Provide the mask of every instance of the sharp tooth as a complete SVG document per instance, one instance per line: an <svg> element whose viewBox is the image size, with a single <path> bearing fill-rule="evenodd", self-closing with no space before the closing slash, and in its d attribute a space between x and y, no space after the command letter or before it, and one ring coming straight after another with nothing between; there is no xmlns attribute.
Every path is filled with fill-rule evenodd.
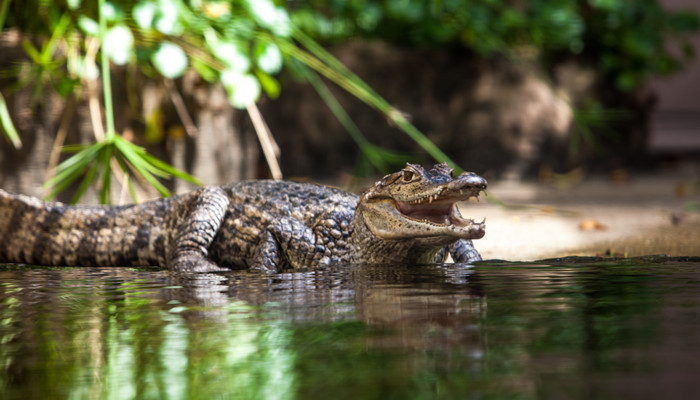
<svg viewBox="0 0 700 400"><path fill-rule="evenodd" d="M430 198L429 196L429 204L431 204L433 200L433 199L432 195Z"/></svg>

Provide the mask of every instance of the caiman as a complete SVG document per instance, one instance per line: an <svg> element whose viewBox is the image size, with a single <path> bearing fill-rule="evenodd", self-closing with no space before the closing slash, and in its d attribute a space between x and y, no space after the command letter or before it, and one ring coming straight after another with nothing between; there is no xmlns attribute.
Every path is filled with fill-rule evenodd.
<svg viewBox="0 0 700 400"><path fill-rule="evenodd" d="M245 268L276 273L291 268L311 268L340 263L405 264L444 262L449 253L455 262L470 263L482 259L470 241L485 235L485 223L461 217L456 203L478 195L487 188L487 182L475 173L466 172L455 177L447 164L439 164L428 170L412 163L402 170L386 176L359 196L338 189L315 184L260 180L217 186L202 187L187 194L126 206L84 206L42 201L33 197L10 194L0 189L0 262L21 263L50 266L156 266L180 272L201 272Z"/></svg>

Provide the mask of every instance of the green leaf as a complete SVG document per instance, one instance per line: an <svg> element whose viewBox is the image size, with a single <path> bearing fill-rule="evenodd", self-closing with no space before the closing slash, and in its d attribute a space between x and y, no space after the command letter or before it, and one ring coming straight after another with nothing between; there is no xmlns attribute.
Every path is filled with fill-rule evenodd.
<svg viewBox="0 0 700 400"><path fill-rule="evenodd" d="M141 147L121 139L117 145L132 163L136 162L145 170L152 174L162 178L169 178L170 174L155 167L148 162L147 157L149 156L145 149Z"/></svg>
<svg viewBox="0 0 700 400"><path fill-rule="evenodd" d="M369 3L364 9L362 13L357 17L357 25L364 30L369 31L375 29L380 21L382 17L382 8L378 5L374 3Z"/></svg>
<svg viewBox="0 0 700 400"><path fill-rule="evenodd" d="M5 135L12 144L15 149L18 149L22 147L22 143L19 137L19 135L12 121L4 96L0 92L0 124L2 125L3 131Z"/></svg>
<svg viewBox="0 0 700 400"><path fill-rule="evenodd" d="M154 26L157 30L166 35L177 36L183 33L184 29L180 21L180 11L175 1L171 0L160 0L158 3L158 11Z"/></svg>
<svg viewBox="0 0 700 400"><path fill-rule="evenodd" d="M75 181L83 174L90 164L89 162L88 162L78 168L74 168L61 171L61 175L57 180L58 174L52 179L46 182L43 186L44 188L51 189L51 192L45 197L48 199L54 198L57 194L63 191L67 186L71 184Z"/></svg>
<svg viewBox="0 0 700 400"><path fill-rule="evenodd" d="M95 161L91 167L85 175L80 185L71 199L71 203L77 203L84 194L89 187L93 180L99 167L98 163ZM55 192L57 193L52 192L48 197L52 198L64 189L62 188L59 190ZM76 179L71 179L73 180L66 182L69 183ZM57 187L54 191L58 189Z"/></svg>
<svg viewBox="0 0 700 400"><path fill-rule="evenodd" d="M122 153L125 158L140 175L152 186L158 191L161 196L165 197L169 197L170 193L168 189L159 182L143 165L138 158L132 158L126 153Z"/></svg>
<svg viewBox="0 0 700 400"><path fill-rule="evenodd" d="M94 20L84 15L78 17L77 23L80 29L88 35L93 36L98 36L99 32L99 27L98 23Z"/></svg>
<svg viewBox="0 0 700 400"><path fill-rule="evenodd" d="M254 72L263 89L268 96L273 99L278 98L281 91L281 85L278 80L262 71L256 69Z"/></svg>
<svg viewBox="0 0 700 400"><path fill-rule="evenodd" d="M276 35L282 37L288 37L292 31L292 26L291 21L287 12L284 8L278 7L270 0L246 0L246 5L260 25L271 30Z"/></svg>
<svg viewBox="0 0 700 400"><path fill-rule="evenodd" d="M104 44L102 48L114 62L116 65L123 65L127 63L133 51L133 47L134 39L131 31L127 26L119 24L112 27L106 34Z"/></svg>
<svg viewBox="0 0 700 400"><path fill-rule="evenodd" d="M157 5L153 2L147 1L143 1L134 6L132 13L132 16L139 27L144 30L148 30L152 28L153 24L157 11Z"/></svg>
<svg viewBox="0 0 700 400"><path fill-rule="evenodd" d="M202 78L209 83L213 83L217 81L219 77L219 73L214 69L207 64L196 58L192 58L191 61L193 67Z"/></svg>
<svg viewBox="0 0 700 400"><path fill-rule="evenodd" d="M122 156L117 156L116 159L121 169L124 174L126 182L126 187L127 185L131 198L134 203L138 203L138 197L136 193L129 173L129 169L124 160Z"/></svg>
<svg viewBox="0 0 700 400"><path fill-rule="evenodd" d="M57 174L51 179L44 183L43 187L54 187L60 184L64 187L73 181L80 173L84 172L84 170L90 162L94 161L104 142L97 142L82 150L64 161L56 167ZM68 183L64 185L60 182L65 182L66 180ZM62 190L63 189L56 191L56 194ZM55 195L49 197L54 197Z"/></svg>
<svg viewBox="0 0 700 400"><path fill-rule="evenodd" d="M104 10L106 6L105 0L98 0L98 18L99 38L103 51L100 52L100 63L102 79L102 88L105 123L105 141L111 144L116 134L115 130L112 91L110 66L108 60L107 51L104 51L105 36L107 32L107 22L105 16L108 12Z"/></svg>
<svg viewBox="0 0 700 400"><path fill-rule="evenodd" d="M118 6L111 2L105 2L101 8L101 12L106 21L113 22L118 21L123 19L123 13Z"/></svg>
<svg viewBox="0 0 700 400"><path fill-rule="evenodd" d="M201 185L202 183L200 180L193 176L172 166L169 164L162 161L148 153L144 153L142 158L155 167L168 174L179 178L187 181L196 185Z"/></svg>
<svg viewBox="0 0 700 400"><path fill-rule="evenodd" d="M256 61L259 68L267 74L276 74L282 69L283 63L282 55L278 47L274 43L268 42L258 42L255 49Z"/></svg>
<svg viewBox="0 0 700 400"><path fill-rule="evenodd" d="M50 40L43 45L41 59L44 64L50 64L54 56L56 49L60 42L64 37L66 31L70 25L71 19L68 13L64 13L57 24L53 29L52 34Z"/></svg>
<svg viewBox="0 0 700 400"><path fill-rule="evenodd" d="M158 49L152 56L151 60L158 71L166 78L173 79L180 77L186 71L188 64L188 60L184 51L178 46L169 42L163 42Z"/></svg>
<svg viewBox="0 0 700 400"><path fill-rule="evenodd" d="M92 160L87 159L71 168L61 170L61 171L43 185L44 188L52 188L51 192L46 197L47 199L51 199L61 192L69 185L79 178L85 171Z"/></svg>
<svg viewBox="0 0 700 400"><path fill-rule="evenodd" d="M145 179L163 196L166 197L170 196L169 190L162 185L149 171L149 165L142 159L139 148L124 140L118 137L119 139L115 140L115 143L121 153L127 162Z"/></svg>
<svg viewBox="0 0 700 400"><path fill-rule="evenodd" d="M225 64L226 69L230 69L240 73L245 73L251 68L251 62L247 54L240 49L234 42L219 40L215 33L210 32L206 32L206 42L215 57L216 57Z"/></svg>
<svg viewBox="0 0 700 400"><path fill-rule="evenodd" d="M105 147L100 155L99 162L103 167L102 176L102 186L100 192L100 204L107 204L111 203L111 190L112 178L111 161L113 156L114 150L114 146L105 146Z"/></svg>
<svg viewBox="0 0 700 400"><path fill-rule="evenodd" d="M67 0L67 4L69 8L69 9L74 11L78 9L79 8L81 4L81 0Z"/></svg>
<svg viewBox="0 0 700 400"><path fill-rule="evenodd" d="M221 75L221 80L229 95L229 101L231 105L239 109L243 109L257 100L261 92L261 87L259 82L253 75L247 74L241 74L232 70L224 70Z"/></svg>
<svg viewBox="0 0 700 400"><path fill-rule="evenodd" d="M31 61L37 64L41 64L42 62L41 54L40 53L37 49L28 39L24 39L22 42L22 46L25 51L26 55L30 57Z"/></svg>
<svg viewBox="0 0 700 400"><path fill-rule="evenodd" d="M66 76L62 76L58 81L54 83L53 87L59 94L59 95L65 99L68 95L72 93L75 88L80 84L79 80L70 78Z"/></svg>

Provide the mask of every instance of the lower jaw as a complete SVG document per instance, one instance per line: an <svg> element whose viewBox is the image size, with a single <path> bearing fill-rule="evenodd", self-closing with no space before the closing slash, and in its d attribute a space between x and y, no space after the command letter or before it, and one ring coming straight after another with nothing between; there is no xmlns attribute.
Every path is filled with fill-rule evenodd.
<svg viewBox="0 0 700 400"><path fill-rule="evenodd" d="M409 241L414 240L417 244L422 243L440 245L449 244L457 240L464 239L479 239L483 237L485 233L485 230L480 230L457 232L450 230L444 230L446 231L434 232L419 232L409 233L402 237L391 238L390 240L398 240Z"/></svg>

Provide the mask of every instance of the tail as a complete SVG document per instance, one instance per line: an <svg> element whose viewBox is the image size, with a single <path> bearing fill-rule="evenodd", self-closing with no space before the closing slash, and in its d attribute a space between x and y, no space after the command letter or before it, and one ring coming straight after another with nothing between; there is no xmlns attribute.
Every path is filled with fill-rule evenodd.
<svg viewBox="0 0 700 400"><path fill-rule="evenodd" d="M137 205L121 207L72 206L57 202L45 202L29 196L10 194L0 189L0 262L22 263L51 266L108 266L165 265L164 249L165 243L163 213L158 211L166 208L163 200Z"/></svg>

